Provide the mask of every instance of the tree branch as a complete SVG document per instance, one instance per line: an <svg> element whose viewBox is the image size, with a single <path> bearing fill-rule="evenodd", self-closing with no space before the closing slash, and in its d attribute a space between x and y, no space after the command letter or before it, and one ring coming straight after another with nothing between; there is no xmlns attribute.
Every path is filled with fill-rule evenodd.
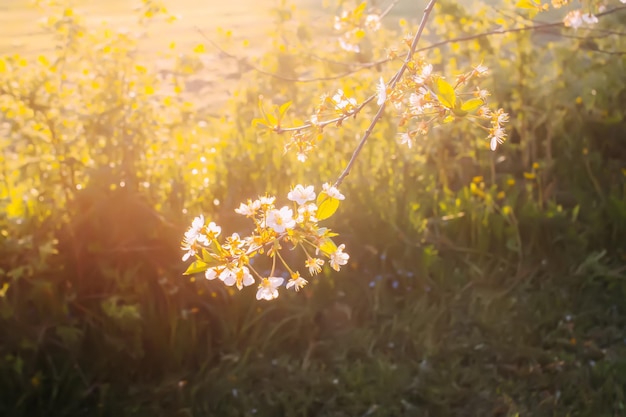
<svg viewBox="0 0 626 417"><path fill-rule="evenodd" d="M436 0L430 0L424 11L420 24L412 42L410 50L407 53L404 63L388 84L389 88L393 89L400 79L406 70L409 63L412 57L416 51L417 45L420 39L428 19L434 7ZM334 185L335 187L339 187L343 181L349 174L361 151L376 125L382 116L386 104L384 101L380 106L375 116L363 136L360 142L354 152L348 164L336 181Z"/></svg>
<svg viewBox="0 0 626 417"><path fill-rule="evenodd" d="M357 68L339 74L321 77L305 78L284 76L263 69L251 63L248 59L239 57L226 51L213 41L197 27L198 32L214 47L220 51L224 56L242 63L252 70L267 76L284 81L300 83L308 83L340 79L354 74L360 71L390 62L392 59L387 58L372 62L359 64ZM557 22L542 22L538 24L524 26L516 28L500 30L493 30L474 35L459 37L438 42L415 50L414 52L422 52L433 49L452 43L457 43L466 42L495 35L502 35L510 33L522 32L534 30L539 31L554 28L561 28L565 26L561 20ZM591 28L586 28L586 30L605 33L608 35L613 35L624 36L626 33L601 29ZM601 17L615 13L626 9L626 6L619 6L595 15ZM346 63L332 62L349 67L356 65L353 63ZM318 57L311 55L313 58L320 59ZM570 35L565 37L575 37Z"/></svg>

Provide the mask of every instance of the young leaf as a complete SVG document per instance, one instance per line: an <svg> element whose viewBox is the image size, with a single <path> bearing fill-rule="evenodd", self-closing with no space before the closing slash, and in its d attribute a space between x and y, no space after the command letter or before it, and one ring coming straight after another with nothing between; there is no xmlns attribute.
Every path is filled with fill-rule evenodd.
<svg viewBox="0 0 626 417"><path fill-rule="evenodd" d="M251 121L252 127L253 127L264 126L262 127L270 128L269 124L268 123L265 119L261 118L256 118Z"/></svg>
<svg viewBox="0 0 626 417"><path fill-rule="evenodd" d="M535 9L540 8L540 0L519 0L516 5L516 7L526 9Z"/></svg>
<svg viewBox="0 0 626 417"><path fill-rule="evenodd" d="M325 254L329 256L337 250L337 247L335 243L330 238L326 238L320 245L319 247L321 251Z"/></svg>
<svg viewBox="0 0 626 417"><path fill-rule="evenodd" d="M277 127L278 125L278 119L272 113L268 113L265 115L268 123L268 126L273 127Z"/></svg>
<svg viewBox="0 0 626 417"><path fill-rule="evenodd" d="M542 10L541 1L539 0L521 0L517 2L516 7L524 9L528 9L530 10L529 14L530 18L533 18L538 12Z"/></svg>
<svg viewBox="0 0 626 417"><path fill-rule="evenodd" d="M460 117L465 117L469 113L471 113L477 110L483 104L483 100L478 98L474 98L464 102L457 102L457 106L451 110L455 116Z"/></svg>
<svg viewBox="0 0 626 417"><path fill-rule="evenodd" d="M191 275L197 273L206 271L209 267L210 266L206 263L200 260L196 260L191 264L183 274L184 275Z"/></svg>
<svg viewBox="0 0 626 417"><path fill-rule="evenodd" d="M469 100L468 100L461 105L461 110L467 112L467 113L471 113L475 111L481 107L484 103L480 98L473 98Z"/></svg>
<svg viewBox="0 0 626 417"><path fill-rule="evenodd" d="M323 191L319 193L317 201L318 209L315 217L319 220L323 220L329 218L335 213L339 206L339 200L331 197Z"/></svg>
<svg viewBox="0 0 626 417"><path fill-rule="evenodd" d="M442 78L436 78L434 82L434 92L436 93L437 97L441 104L450 109L454 108L456 103L456 94L454 88L447 82Z"/></svg>
<svg viewBox="0 0 626 417"><path fill-rule="evenodd" d="M212 254L207 251L207 250L203 248L201 249L202 255L202 260L208 268L209 267L215 266L220 264L219 260L215 258Z"/></svg>
<svg viewBox="0 0 626 417"><path fill-rule="evenodd" d="M279 111L280 120L284 116L291 105L292 103L293 102L289 101L280 106Z"/></svg>
<svg viewBox="0 0 626 417"><path fill-rule="evenodd" d="M353 13L355 20L360 20L367 6L367 2L365 1L364 1L355 8Z"/></svg>

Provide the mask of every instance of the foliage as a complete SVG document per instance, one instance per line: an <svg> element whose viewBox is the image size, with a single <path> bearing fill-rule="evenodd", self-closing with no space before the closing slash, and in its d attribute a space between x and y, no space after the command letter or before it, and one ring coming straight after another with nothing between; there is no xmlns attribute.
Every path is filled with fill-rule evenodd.
<svg viewBox="0 0 626 417"><path fill-rule="evenodd" d="M319 93L341 90L361 104L372 95L381 76L387 80L397 69L383 50L399 45L395 25L383 23L375 35L379 46L347 52L338 43L314 58L320 37L306 37L291 8L278 9L273 48L251 63L275 76L252 70L243 73L240 86L219 117L212 117L184 87L202 64L202 48L173 57L167 71L141 59L133 36L108 27L88 28L74 12L60 9L49 21L60 48L35 60L18 56L0 57L1 195L0 239L0 414L20 416L55 415L394 415L615 416L624 413L626 296L623 237L626 233L625 64L622 13L604 15L594 28L510 31L528 24L525 18L475 4L470 14L459 2L439 1L426 39L432 44L442 39L460 39L418 52L439 72L452 78L473 62L483 62L493 73L482 80L495 103L511 112L508 143L493 154L482 137L462 123L444 124L415 139L411 150L399 142L397 118L385 113L341 190L347 198L328 222L350 249L350 263L340 274L324 269L299 295L289 294L273 303L252 303L253 293L233 294L230 288L196 277L182 277L179 241L189 217L202 212L229 230L246 230L245 219L234 212L241 201L257 199L260 190L282 195L297 183L323 183L338 176L376 110L367 106L337 129L329 129L303 165L292 152L283 153L284 137L250 124L263 116L257 104L260 93L268 104L292 103L283 126L304 124L317 107ZM498 24L502 33L470 39ZM402 22L400 31L415 31L414 22ZM301 76L316 79L309 83L288 81ZM337 35L330 26L316 33ZM356 75L332 80L348 70Z"/></svg>

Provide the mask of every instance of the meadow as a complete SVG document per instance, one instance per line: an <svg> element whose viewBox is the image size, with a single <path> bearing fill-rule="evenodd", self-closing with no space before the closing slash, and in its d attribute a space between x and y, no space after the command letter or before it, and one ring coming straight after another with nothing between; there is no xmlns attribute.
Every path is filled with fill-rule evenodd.
<svg viewBox="0 0 626 417"><path fill-rule="evenodd" d="M240 291L199 274L183 275L190 263L182 261L181 241L193 218L200 214L222 226L224 236L251 228L234 208L267 192L282 199L296 183L321 185L338 177L377 110L373 102L341 123L328 124L304 164L285 145L293 137L254 122L275 107L291 101L284 126L297 126L311 119L321 96L341 90L361 104L375 92L379 78L390 79L402 62L388 57L389 50L407 51L404 35L415 32L423 6L400 0L376 32L364 32L359 52L342 50L332 27L340 6L309 0L291 3L270 0L221 2L192 0L169 1L167 13L120 0L38 8L19 0L3 0L0 9L0 416L215 416L626 417L626 95L626 7L615 2L594 28L568 29L556 24L528 31L529 17L509 4L438 0L418 55L449 80L483 63L491 70L479 85L490 92L489 103L510 113L507 141L492 152L484 130L460 116L416 137L410 149L398 139L405 128L391 106L386 110L340 190L346 197L328 223L351 257L339 273L327 266L297 293L282 288L278 300L257 302L254 287ZM537 22L559 22L563 12L540 14ZM288 261L300 264L304 260L287 250ZM471 37L495 29L503 33Z"/></svg>

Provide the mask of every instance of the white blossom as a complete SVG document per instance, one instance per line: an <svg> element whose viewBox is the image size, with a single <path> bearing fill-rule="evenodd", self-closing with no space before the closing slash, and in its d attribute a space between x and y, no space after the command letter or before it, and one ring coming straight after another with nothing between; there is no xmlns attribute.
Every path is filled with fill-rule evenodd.
<svg viewBox="0 0 626 417"><path fill-rule="evenodd" d="M382 77L380 77L379 82L376 89L377 91L377 105L381 105L386 102L387 96L386 89L386 85Z"/></svg>
<svg viewBox="0 0 626 417"><path fill-rule="evenodd" d="M219 279L223 281L225 285L230 286L236 285L238 289L242 290L243 286L248 286L253 285L255 281L253 277L250 273L248 268L244 266L245 267L231 269L227 268L219 274Z"/></svg>
<svg viewBox="0 0 626 417"><path fill-rule="evenodd" d="M330 264L332 268L336 271L340 271L340 266L347 264L349 257L348 253L343 253L343 249L345 248L345 244L341 244L337 249L337 250L330 255Z"/></svg>
<svg viewBox="0 0 626 417"><path fill-rule="evenodd" d="M280 233L286 232L285 230L294 228L296 223L293 217L293 211L289 208L285 206L278 210L271 210L267 215L266 221L268 226L272 228L275 232Z"/></svg>
<svg viewBox="0 0 626 417"><path fill-rule="evenodd" d="M339 192L339 190L335 187L328 183L326 183L322 185L323 189L323 190L329 197L334 198L340 200L344 200L345 196Z"/></svg>
<svg viewBox="0 0 626 417"><path fill-rule="evenodd" d="M294 201L300 205L302 205L308 201L311 201L315 199L316 195L314 191L314 187L312 185L304 187L302 184L298 184L288 193L287 197L289 200Z"/></svg>
<svg viewBox="0 0 626 417"><path fill-rule="evenodd" d="M250 217L254 216L261 206L261 204L260 200L256 200L252 203L249 199L247 204L241 203L239 207L240 208L235 209L235 212L242 215Z"/></svg>
<svg viewBox="0 0 626 417"><path fill-rule="evenodd" d="M270 277L268 278L264 278L259 285L258 290L256 295L256 299L259 300L263 299L266 300L272 300L278 297L278 292L277 288L283 284L284 280L283 278L275 277Z"/></svg>
<svg viewBox="0 0 626 417"><path fill-rule="evenodd" d="M308 282L307 280L301 277L300 277L298 273L296 273L288 282L286 285L287 290L288 289L294 286L295 291L299 291L299 289L305 286Z"/></svg>
<svg viewBox="0 0 626 417"><path fill-rule="evenodd" d="M408 132L403 132L405 133L401 133L397 134L400 136L400 144L403 145L405 144L409 147L407 148L411 148L413 142L411 137Z"/></svg>

